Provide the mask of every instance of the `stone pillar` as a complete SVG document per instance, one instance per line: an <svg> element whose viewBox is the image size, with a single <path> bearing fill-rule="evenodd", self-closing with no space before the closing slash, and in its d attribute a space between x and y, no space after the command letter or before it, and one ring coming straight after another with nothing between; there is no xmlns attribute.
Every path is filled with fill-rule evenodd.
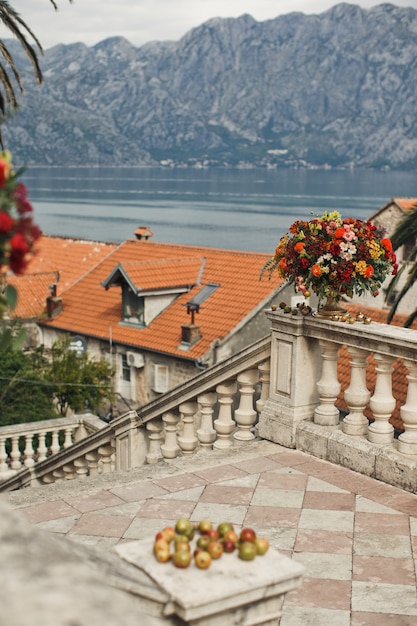
<svg viewBox="0 0 417 626"><path fill-rule="evenodd" d="M237 384L234 379L218 385L216 389L218 396L219 410L217 419L214 422L214 427L217 433L217 437L212 448L224 450L233 447L232 433L236 425L232 417L232 409L233 399L237 391Z"/></svg>
<svg viewBox="0 0 417 626"><path fill-rule="evenodd" d="M183 421L183 431L178 440L179 445L184 455L189 455L194 453L198 446L198 440L196 436L195 429L194 417L198 409L198 406L196 402L185 402L178 407Z"/></svg>
<svg viewBox="0 0 417 626"><path fill-rule="evenodd" d="M409 360L403 360L410 373L407 375L408 387L406 402L400 410L402 420L403 420L405 432L398 436L398 451L404 454L411 455L417 455L417 363Z"/></svg>
<svg viewBox="0 0 417 626"><path fill-rule="evenodd" d="M85 455L86 460L88 464L88 468L89 476L94 476L98 475L99 471L99 465L100 455L95 451L91 451Z"/></svg>
<svg viewBox="0 0 417 626"><path fill-rule="evenodd" d="M321 363L320 347L317 340L304 336L304 317L288 315L280 311L268 311L266 314L272 325L271 332L271 377L269 397L264 406L259 420L258 431L259 436L266 439L290 448L295 448L295 436L297 425L300 421L307 419L312 421L315 408L318 404L317 381Z"/></svg>
<svg viewBox="0 0 417 626"><path fill-rule="evenodd" d="M319 344L321 349L322 363L321 378L317 383L317 387L320 403L314 412L314 423L325 426L337 426L339 423L339 409L334 405L341 390L341 386L338 380L338 373L337 371L339 344L325 340L319 340Z"/></svg>
<svg viewBox="0 0 417 626"><path fill-rule="evenodd" d="M267 360L259 364L258 368L260 373L261 391L260 398L256 402L256 409L259 415L261 415L264 406L269 397L270 387L270 359Z"/></svg>
<svg viewBox="0 0 417 626"><path fill-rule="evenodd" d="M176 413L172 412L168 412L163 415L162 420L165 425L165 440L161 447L161 451L164 458L171 459L177 457L181 451L178 445L177 438L177 425L181 417Z"/></svg>
<svg viewBox="0 0 417 626"><path fill-rule="evenodd" d="M254 368L243 372L238 375L237 379L240 391L240 397L239 408L234 412L234 416L237 427L237 429L233 436L235 440L245 442L253 440L256 436L250 431L256 421L257 415L253 405L254 388L258 380L258 369Z"/></svg>
<svg viewBox="0 0 417 626"><path fill-rule="evenodd" d="M162 420L158 419L147 422L146 429L148 433L149 439L149 448L148 452L146 456L146 462L149 464L153 464L157 463L162 456L161 449L161 443L162 433L163 427Z"/></svg>
<svg viewBox="0 0 417 626"><path fill-rule="evenodd" d="M202 449L212 449L216 436L216 432L213 427L213 414L214 406L217 400L217 395L211 391L198 396L197 401L200 408L201 418L200 428L197 431L197 435Z"/></svg>
<svg viewBox="0 0 417 626"><path fill-rule="evenodd" d="M37 448L38 460L37 458L38 463L46 459L48 450L47 449L45 440L46 436L46 431L40 431L38 435L38 450Z"/></svg>
<svg viewBox="0 0 417 626"><path fill-rule="evenodd" d="M27 467L33 467L35 464L34 457L33 459L34 453L32 439L32 435L27 435L26 434L25 439L24 460L24 466Z"/></svg>
<svg viewBox="0 0 417 626"><path fill-rule="evenodd" d="M55 430L52 433L52 438L51 447L50 449L52 454L56 454L60 451L59 438L59 431Z"/></svg>
<svg viewBox="0 0 417 626"><path fill-rule="evenodd" d="M6 475L9 471L9 467L7 463L6 442L7 437L0 437L0 475Z"/></svg>
<svg viewBox="0 0 417 626"><path fill-rule="evenodd" d="M19 436L14 434L11 438L12 443L10 455L11 461L11 470L20 470L22 466L21 467L19 444Z"/></svg>
<svg viewBox="0 0 417 626"><path fill-rule="evenodd" d="M367 434L368 430L368 421L363 412L369 401L370 397L370 393L366 386L366 359L368 355L368 351L354 347L349 347L348 351L351 356L351 377L349 386L344 393L344 397L349 409L349 414L344 418L342 427L343 433L353 436L362 436Z"/></svg>
<svg viewBox="0 0 417 626"><path fill-rule="evenodd" d="M394 438L394 429L389 420L395 407L395 399L392 394L392 365L394 358L387 357L380 354L375 353L374 357L377 363L376 370L377 376L374 394L370 400L370 407L374 415L375 421L369 425L368 436L369 441L376 444L384 444L388 445L392 443Z"/></svg>

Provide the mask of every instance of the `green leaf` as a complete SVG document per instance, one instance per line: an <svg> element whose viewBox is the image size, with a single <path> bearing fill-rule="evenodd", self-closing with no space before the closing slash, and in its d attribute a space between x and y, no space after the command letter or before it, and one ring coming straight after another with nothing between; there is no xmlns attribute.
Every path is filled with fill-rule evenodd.
<svg viewBox="0 0 417 626"><path fill-rule="evenodd" d="M16 288L12 285L8 284L5 289L4 293L8 306L13 310L15 309L17 304L18 294Z"/></svg>

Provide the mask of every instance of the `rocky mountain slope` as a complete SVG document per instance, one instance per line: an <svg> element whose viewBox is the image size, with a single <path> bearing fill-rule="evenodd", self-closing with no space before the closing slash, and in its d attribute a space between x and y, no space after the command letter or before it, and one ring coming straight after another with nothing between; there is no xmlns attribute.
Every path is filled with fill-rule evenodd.
<svg viewBox="0 0 417 626"><path fill-rule="evenodd" d="M123 38L110 38L90 48L82 44L60 45L47 50L42 60L45 81L40 89L34 82L16 44L12 42L21 60L26 88L21 109L3 128L5 145L13 151L16 160L29 164L72 165L204 164L223 165L247 164L286 167L302 166L365 167L414 169L417 164L417 10L385 4L366 10L350 4L342 3L319 15L292 13L260 23L247 14L235 19L212 19L189 32L177 42L154 42L136 48Z"/></svg>

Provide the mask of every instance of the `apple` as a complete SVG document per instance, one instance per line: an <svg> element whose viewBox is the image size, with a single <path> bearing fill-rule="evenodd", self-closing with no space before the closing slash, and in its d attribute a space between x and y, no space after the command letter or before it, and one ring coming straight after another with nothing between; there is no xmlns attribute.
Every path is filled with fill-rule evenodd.
<svg viewBox="0 0 417 626"><path fill-rule="evenodd" d="M225 533L229 531L233 531L233 525L229 522L223 522L219 524L217 528L220 537L224 537Z"/></svg>
<svg viewBox="0 0 417 626"><path fill-rule="evenodd" d="M189 552L191 551L191 547L189 542L187 541L180 541L175 544L175 552L185 551Z"/></svg>
<svg viewBox="0 0 417 626"><path fill-rule="evenodd" d="M190 565L192 558L191 552L182 550L184 551L177 551L173 554L172 559L172 560L174 564L177 568L186 568Z"/></svg>
<svg viewBox="0 0 417 626"><path fill-rule="evenodd" d="M188 536L184 534L176 534L174 538L174 543L176 544L179 542L188 542Z"/></svg>
<svg viewBox="0 0 417 626"><path fill-rule="evenodd" d="M206 533L210 530L212 529L212 523L208 520L201 520L198 525L198 529L201 534L205 534Z"/></svg>
<svg viewBox="0 0 417 626"><path fill-rule="evenodd" d="M205 533L211 540L217 540L219 537L219 533L217 529L212 528Z"/></svg>
<svg viewBox="0 0 417 626"><path fill-rule="evenodd" d="M246 561L253 560L257 553L256 546L254 542L250 541L245 541L240 544L238 554L239 558Z"/></svg>
<svg viewBox="0 0 417 626"><path fill-rule="evenodd" d="M254 542L255 544L256 550L258 555L264 555L267 551L269 548L269 543L267 539L262 537L257 537Z"/></svg>
<svg viewBox="0 0 417 626"><path fill-rule="evenodd" d="M175 532L180 535L187 535L187 537L192 530L193 530L192 525L190 521L184 518L179 518L181 519L178 519L175 525Z"/></svg>
<svg viewBox="0 0 417 626"><path fill-rule="evenodd" d="M176 532L175 534L175 529L172 527L164 527L162 531L161 531L166 537L168 542L170 542L174 539Z"/></svg>
<svg viewBox="0 0 417 626"><path fill-rule="evenodd" d="M194 558L195 564L198 568L203 569L207 569L210 565L212 561L212 557L211 556L207 551L203 550L201 550L196 554Z"/></svg>
<svg viewBox="0 0 417 626"><path fill-rule="evenodd" d="M240 533L240 541L243 542L254 542L256 538L256 534L254 530L251 528L243 528Z"/></svg>
<svg viewBox="0 0 417 626"><path fill-rule="evenodd" d="M235 543L235 544L238 542L239 538L238 534L234 531L236 530L229 530L224 534L223 539L225 541L231 541Z"/></svg>
<svg viewBox="0 0 417 626"><path fill-rule="evenodd" d="M197 538L196 544L197 546L198 547L206 550L209 544L212 540L210 538L207 534L204 534Z"/></svg>
<svg viewBox="0 0 417 626"><path fill-rule="evenodd" d="M213 541L211 542L210 542L207 548L207 552L208 552L212 559L218 559L222 556L223 552L223 544L218 541Z"/></svg>
<svg viewBox="0 0 417 626"><path fill-rule="evenodd" d="M223 540L223 544L222 542L224 552L226 553L230 553L234 551L236 547L236 543L234 541L228 540Z"/></svg>
<svg viewBox="0 0 417 626"><path fill-rule="evenodd" d="M154 543L154 552L161 549L164 550L168 550L169 552L169 544L165 539L159 538L161 539L157 539Z"/></svg>
<svg viewBox="0 0 417 626"><path fill-rule="evenodd" d="M158 562L164 563L170 560L171 556L169 549L166 549L160 548L154 551L155 557Z"/></svg>

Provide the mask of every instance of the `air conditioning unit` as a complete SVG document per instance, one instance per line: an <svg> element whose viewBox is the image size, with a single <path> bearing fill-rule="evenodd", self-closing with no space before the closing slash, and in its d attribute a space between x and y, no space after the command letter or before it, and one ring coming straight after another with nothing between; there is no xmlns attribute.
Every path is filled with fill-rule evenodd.
<svg viewBox="0 0 417 626"><path fill-rule="evenodd" d="M139 368L145 367L144 366L144 359L143 355L138 353L132 352L127 352L126 354L127 364L132 367Z"/></svg>

